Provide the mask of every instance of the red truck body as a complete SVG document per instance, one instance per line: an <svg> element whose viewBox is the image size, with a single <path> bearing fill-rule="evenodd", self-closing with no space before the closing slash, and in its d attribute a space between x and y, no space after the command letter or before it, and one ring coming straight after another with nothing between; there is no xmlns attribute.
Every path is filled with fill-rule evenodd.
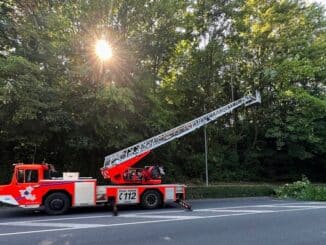
<svg viewBox="0 0 326 245"><path fill-rule="evenodd" d="M177 201L185 198L185 185L179 184L134 185L113 185L97 186L97 180L89 177L79 177L77 173L64 173L63 177L57 178L52 178L48 176L50 169L49 165L45 164L16 164L11 183L7 185L0 186L0 202L1 202L25 208L37 208L43 206L48 213L53 214L59 214L64 213L69 207L88 206L93 206L101 204L115 204L119 205L128 204L142 204L148 208L156 208L164 203Z"/></svg>

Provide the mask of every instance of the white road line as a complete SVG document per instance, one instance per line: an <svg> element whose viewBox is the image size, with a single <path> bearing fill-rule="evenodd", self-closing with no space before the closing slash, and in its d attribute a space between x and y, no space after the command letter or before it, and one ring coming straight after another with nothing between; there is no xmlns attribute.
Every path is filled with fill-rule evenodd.
<svg viewBox="0 0 326 245"><path fill-rule="evenodd" d="M273 207L278 208L278 207L282 208L283 206L282 205L303 204L302 202L294 202L292 203L281 203L273 205L248 205L234 206L228 207L212 208L194 209L193 212L199 212L203 210L205 211L210 210L227 210L239 208L254 208L259 207L257 208L264 207ZM108 219L116 218L110 213L106 215L85 216L72 217L64 218L41 219L32 220L28 220L28 222L43 222L54 221L75 220L84 219L105 218L110 218ZM135 212L135 214L139 215L143 214L147 215L152 214L161 214L178 213L182 213L187 212L189 211L181 210L169 210L163 211L157 210L159 211L145 212ZM320 202L313 202L317 204L323 204ZM18 222L27 222L25 221L15 221ZM309 202L306 204L314 204L310 202ZM321 206L317 206L315 207L319 207ZM0 223L0 225L2 224L4 223Z"/></svg>
<svg viewBox="0 0 326 245"><path fill-rule="evenodd" d="M25 234L40 233L56 231L62 231L73 230L86 229L85 227L83 228L78 228L74 227L72 228L66 228L54 229L40 230L21 232L4 233L0 233L0 237L3 236L7 236ZM142 224L157 223L161 223L165 222L176 221L180 219L170 219L168 220L160 220L150 221L146 221L130 222L126 223L110 224L100 226L102 227L111 227L118 226L133 225ZM88 227L87 229L89 229Z"/></svg>
<svg viewBox="0 0 326 245"><path fill-rule="evenodd" d="M298 202L291 203L279 203L272 205L244 205L240 206L226 207L206 209L195 209L194 212L210 211L211 212L231 212L238 213L236 212L255 213L280 212L287 211L293 211L302 210L315 209L326 208L326 205L319 205L321 204L326 204L322 202L304 202L306 203ZM165 214L186 212L183 210L166 210L168 211L163 211L145 212L119 216L120 217L132 217L139 218L143 217L145 218L149 217L158 218L177 218L177 219L181 218L185 219L190 217L197 218L206 218L199 216L161 216L156 214ZM51 221L74 220L85 219L104 218L108 218L112 219L111 213L110 215L83 216L67 218L40 219L38 220L30 220L27 222L31 223ZM238 209L233 210L233 208L240 208L243 207L264 207L287 208L294 208L296 209L278 210L236 210ZM19 221L17 222L12 222L0 223L0 225L19 224L26 225L26 221ZM293 204L317 204L316 206L306 205L290 205ZM154 216L149 214L154 214ZM97 227L99 225L94 225Z"/></svg>
<svg viewBox="0 0 326 245"><path fill-rule="evenodd" d="M275 212L275 210L242 210L244 209L239 210L223 209L224 210L218 209L203 209L199 211L202 212L222 212L239 213L266 213Z"/></svg>
<svg viewBox="0 0 326 245"><path fill-rule="evenodd" d="M326 206L319 206L303 205L283 205L279 207L282 208L313 208L311 209L316 208L326 208Z"/></svg>
<svg viewBox="0 0 326 245"><path fill-rule="evenodd" d="M132 222L120 223L101 225L99 226L95 225L95 227L90 227L82 226L65 228L55 229L40 230L28 231L20 232L4 233L0 233L0 237L4 236L19 235L25 234L40 233L58 231L76 230L87 229L95 228L112 227L131 225L158 223L177 221L197 220L201 219L218 218L222 217L239 216L240 216L256 214L258 213L233 213L231 214L225 214L206 216L195 216L191 218L190 217L186 219L173 218L169 219L154 220L146 221L140 221ZM289 212L294 211L312 210L315 209L322 209L325 207L317 207L313 208L307 208L293 209L281 210L273 211L273 213ZM50 226L51 226L52 223L46 223ZM26 225L27 227L29 222L27 222Z"/></svg>
<svg viewBox="0 0 326 245"><path fill-rule="evenodd" d="M67 218L60 218L44 219L32 220L28 220L28 222L39 222L56 221L73 220L84 219L101 218L114 218L111 213L108 215L103 215L87 216L82 216ZM16 221L22 223L27 221ZM7 224L5 223L0 223L0 225L3 224Z"/></svg>
<svg viewBox="0 0 326 245"><path fill-rule="evenodd" d="M277 208L280 207L284 207L284 205L294 205L296 204L301 205L305 203L281 203L283 204L275 204L259 205L251 205L237 206L225 207L215 208L211 208L214 209L221 210L225 209L229 209L244 208L258 208L273 207ZM311 203L306 203L308 205ZM322 204L325 205L325 203Z"/></svg>
<svg viewBox="0 0 326 245"><path fill-rule="evenodd" d="M0 232L0 237L3 236L20 235L26 234L41 233L48 232L59 231L63 231L71 229L75 229L73 228L62 228L58 229L54 229L42 230L33 231L17 232L7 233L3 233L1 234Z"/></svg>
<svg viewBox="0 0 326 245"><path fill-rule="evenodd" d="M95 228L103 226L102 224L85 224L67 223L41 223L31 222L27 222L21 223L23 222L16 223L12 222L10 223L6 223L8 224L3 223L0 225L11 226L22 226L27 227L25 226L32 227L52 227L71 228L81 228L79 229L86 228Z"/></svg>
<svg viewBox="0 0 326 245"><path fill-rule="evenodd" d="M128 215L122 215L119 217L136 218L147 218L166 219L190 219L203 218L206 216L177 216L161 215L143 215L132 214Z"/></svg>
<svg viewBox="0 0 326 245"><path fill-rule="evenodd" d="M323 208L298 208L294 209L290 209L278 210L274 210L270 212L265 212L266 214L269 213L278 213L289 212L302 211L318 209L325 209ZM239 213L237 214L232 214L218 215L208 216L204 216L202 217L209 218L220 217L224 217L238 215L246 215L257 214L255 213Z"/></svg>
<svg viewBox="0 0 326 245"><path fill-rule="evenodd" d="M27 222L42 222L55 221L74 220L85 219L106 218L110 218L108 219L116 218L110 213L111 214L104 215L84 216L73 217L67 218L62 218L42 219L30 220ZM198 212L210 210L214 211L215 210L232 210L236 208L252 208L269 207L282 208L284 204L278 204L276 205L250 205L236 206L230 207L212 208L194 209L193 212ZM159 211L145 212L137 212L133 214L139 215L158 214L181 213L187 212L189 211L181 210L171 210L163 211L157 210ZM24 223L27 221L14 221L16 222L20 222ZM311 206L314 207L326 207L326 206ZM286 203L289 204L300 204L298 203ZM122 215L118 217L123 217L123 215ZM0 225L2 224L4 223L0 223ZM7 221L6 223L3 224L7 224Z"/></svg>
<svg viewBox="0 0 326 245"><path fill-rule="evenodd" d="M286 205L291 204L289 205L296 204L306 204L310 205L308 204L315 205L325 205L325 202L324 201L316 202L311 201L309 202L305 201L300 201L302 202L289 203L285 203L287 202L279 204L282 205Z"/></svg>

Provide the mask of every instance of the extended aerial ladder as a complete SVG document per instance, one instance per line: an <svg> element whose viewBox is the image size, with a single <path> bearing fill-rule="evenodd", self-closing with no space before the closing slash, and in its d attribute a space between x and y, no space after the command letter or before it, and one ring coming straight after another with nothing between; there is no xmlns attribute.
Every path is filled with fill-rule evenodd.
<svg viewBox="0 0 326 245"><path fill-rule="evenodd" d="M183 184L161 184L162 178L164 172L162 168L157 166L146 167L142 169L133 167L137 162L148 154L152 150L175 139L183 136L209 123L243 105L247 106L256 103L260 103L260 95L257 91L255 96L247 95L220 108L158 135L110 155L105 158L104 166L101 170L104 178L109 180L116 185L97 185L97 179L89 177L80 177L78 172L65 172L62 177L51 177L52 167L48 164L16 164L14 170L11 183L7 185L0 186L0 202L18 206L25 208L37 208L42 206L48 214L64 214L70 207L91 206L96 206L102 204L112 204L115 216L117 213L117 205L142 204L145 208L152 209L159 207L163 204L173 202L178 204L187 210L191 210L191 205L185 202L186 194L186 186Z"/></svg>
<svg viewBox="0 0 326 245"><path fill-rule="evenodd" d="M259 91L256 91L255 96L251 95L247 95L215 110L174 128L124 149L105 157L104 165L101 170L102 174L105 179L110 179L112 183L117 184L161 184L161 176L164 174L163 169L156 166L152 166L144 169L136 169L130 168L143 158L150 153L150 151L175 139L182 137L228 113L243 105L248 106L257 103L261 103L261 97Z"/></svg>

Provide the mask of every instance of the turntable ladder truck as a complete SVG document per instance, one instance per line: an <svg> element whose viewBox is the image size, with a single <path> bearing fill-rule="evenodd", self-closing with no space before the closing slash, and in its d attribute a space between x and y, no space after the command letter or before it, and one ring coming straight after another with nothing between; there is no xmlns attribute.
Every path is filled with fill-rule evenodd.
<svg viewBox="0 0 326 245"><path fill-rule="evenodd" d="M79 177L79 172L64 172L62 177L51 177L54 167L50 164L24 164L22 163L14 164L14 173L10 184L0 186L0 202L25 208L36 208L43 207L48 214L64 214L70 207L89 206L94 206L102 204L112 204L115 211L116 205L133 204L141 204L146 208L153 209L169 202L174 202L178 203L185 208L190 209L190 205L185 202L185 184L162 184L162 178L164 174L163 168L156 166L151 166L143 168L132 168L135 164L147 155L154 149L171 141L186 135L226 114L231 112L242 105L246 106L261 102L260 94L257 90L255 95L247 95L226 105L158 135L143 141L105 157L104 166L100 169L104 179L110 180L112 184L108 185L97 185L97 180L90 177Z"/></svg>

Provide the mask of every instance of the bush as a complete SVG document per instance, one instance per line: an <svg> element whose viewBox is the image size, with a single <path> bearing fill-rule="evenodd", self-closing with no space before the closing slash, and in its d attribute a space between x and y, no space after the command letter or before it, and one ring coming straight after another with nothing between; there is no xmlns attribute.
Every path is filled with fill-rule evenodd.
<svg viewBox="0 0 326 245"><path fill-rule="evenodd" d="M284 186L280 187L275 190L276 193L279 198L293 198L301 200L320 201L326 201L326 187L324 186L313 185L305 176L303 176L301 181L297 181L291 184L285 184Z"/></svg>
<svg viewBox="0 0 326 245"><path fill-rule="evenodd" d="M214 198L218 198L239 197L249 197L266 196L270 196L274 194L274 190L273 186L269 185L217 185L215 186L210 186L208 187L204 186L200 186L188 187L186 195L188 200L189 199Z"/></svg>

